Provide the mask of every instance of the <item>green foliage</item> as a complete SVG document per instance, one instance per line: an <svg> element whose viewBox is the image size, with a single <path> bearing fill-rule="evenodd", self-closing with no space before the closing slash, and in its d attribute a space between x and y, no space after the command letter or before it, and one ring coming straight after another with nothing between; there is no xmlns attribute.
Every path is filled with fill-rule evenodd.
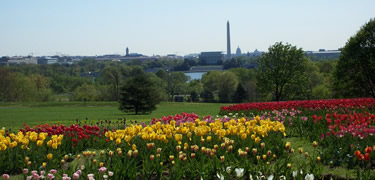
<svg viewBox="0 0 375 180"><path fill-rule="evenodd" d="M234 73L227 71L223 72L215 71L211 71L203 76L202 79L204 86L204 91L203 98L208 99L206 98L210 99L211 95L206 93L212 92L210 93L214 94L218 94L219 98L219 101L224 103L231 102L232 102L232 98L236 90L236 89L238 82L236 75Z"/></svg>
<svg viewBox="0 0 375 180"><path fill-rule="evenodd" d="M349 39L344 48L340 49L342 54L339 59L335 74L334 86L338 97L375 97L375 34L375 19L372 19L362 27L357 33L357 34Z"/></svg>
<svg viewBox="0 0 375 180"><path fill-rule="evenodd" d="M26 77L22 74L11 72L7 69L0 69L0 101L10 102L21 101L49 101L51 98L51 92L49 88L49 80L43 76L37 75L33 75Z"/></svg>
<svg viewBox="0 0 375 180"><path fill-rule="evenodd" d="M172 98L173 100L174 95L180 94L184 94L187 88L185 83L189 80L189 77L187 76L182 72L170 72L167 79L167 91L169 92L170 98Z"/></svg>
<svg viewBox="0 0 375 180"><path fill-rule="evenodd" d="M308 85L310 80L306 72L308 59L304 55L302 48L298 49L294 46L287 44L285 45L280 42L270 47L267 52L262 55L258 64L257 75L257 83L259 90L265 98L268 94L272 94L273 100L277 101L291 99L306 99L309 95L308 91L309 91Z"/></svg>
<svg viewBox="0 0 375 180"><path fill-rule="evenodd" d="M126 112L135 112L135 114L142 113L150 113L156 109L156 105L160 102L160 97L158 93L155 85L146 74L140 74L131 78L125 83L126 85L121 89L120 104L119 110Z"/></svg>
<svg viewBox="0 0 375 180"><path fill-rule="evenodd" d="M76 101L93 101L97 100L98 96L98 92L95 87L95 86L84 83L83 85L75 89L73 93L73 100Z"/></svg>

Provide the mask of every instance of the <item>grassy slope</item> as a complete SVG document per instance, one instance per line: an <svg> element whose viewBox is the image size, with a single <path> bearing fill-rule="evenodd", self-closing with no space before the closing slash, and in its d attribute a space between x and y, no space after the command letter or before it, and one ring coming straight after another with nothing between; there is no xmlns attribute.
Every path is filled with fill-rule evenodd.
<svg viewBox="0 0 375 180"><path fill-rule="evenodd" d="M160 104L155 111L150 114L140 115L126 114L118 110L118 102L99 102L87 103L85 107L82 102L55 102L53 103L0 103L0 128L3 127L15 129L19 129L25 123L31 126L48 123L50 124L59 123L68 125L74 123L76 119L85 119L86 117L90 120L102 120L106 119L110 120L124 117L129 120L136 120L140 122L149 122L151 118L155 117L156 118L164 116L173 115L179 113L186 112L190 113L193 112L201 116L210 115L216 115L219 111L220 107L226 104L200 103L171 103L165 102Z"/></svg>

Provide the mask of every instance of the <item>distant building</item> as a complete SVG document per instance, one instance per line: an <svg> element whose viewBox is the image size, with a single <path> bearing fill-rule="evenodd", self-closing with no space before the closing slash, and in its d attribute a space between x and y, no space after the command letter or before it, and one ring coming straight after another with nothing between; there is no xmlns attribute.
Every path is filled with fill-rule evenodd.
<svg viewBox="0 0 375 180"><path fill-rule="evenodd" d="M37 64L37 58L30 56L26 56L28 57L10 57L7 62L7 64Z"/></svg>
<svg viewBox="0 0 375 180"><path fill-rule="evenodd" d="M129 48L127 46L126 51L126 56L129 56Z"/></svg>
<svg viewBox="0 0 375 180"><path fill-rule="evenodd" d="M223 62L224 58L224 56L221 51L215 51L211 52L201 52L200 56L199 57L199 64L205 65L203 64L210 65L215 65Z"/></svg>
<svg viewBox="0 0 375 180"><path fill-rule="evenodd" d="M339 50L330 50L320 49L317 51L305 51L305 55L310 58L310 59L314 61L317 60L323 60L338 59L341 54L341 51Z"/></svg>
<svg viewBox="0 0 375 180"><path fill-rule="evenodd" d="M58 58L52 57L42 57L37 59L37 64L53 64L58 63Z"/></svg>
<svg viewBox="0 0 375 180"><path fill-rule="evenodd" d="M240 50L239 45L236 51L236 56L241 56L241 48Z"/></svg>

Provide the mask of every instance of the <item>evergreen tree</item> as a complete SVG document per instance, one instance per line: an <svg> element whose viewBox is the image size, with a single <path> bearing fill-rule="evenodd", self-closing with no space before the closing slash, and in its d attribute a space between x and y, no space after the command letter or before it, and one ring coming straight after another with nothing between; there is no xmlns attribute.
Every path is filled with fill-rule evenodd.
<svg viewBox="0 0 375 180"><path fill-rule="evenodd" d="M248 99L246 90L244 88L240 82L237 87L237 89L233 97L233 101L237 103L241 103L246 101Z"/></svg>
<svg viewBox="0 0 375 180"><path fill-rule="evenodd" d="M120 100L120 105L119 110L126 112L135 112L135 114L142 113L150 113L156 109L156 105L160 102L160 97L157 88L153 82L143 73L130 78L126 83L124 87L121 89Z"/></svg>

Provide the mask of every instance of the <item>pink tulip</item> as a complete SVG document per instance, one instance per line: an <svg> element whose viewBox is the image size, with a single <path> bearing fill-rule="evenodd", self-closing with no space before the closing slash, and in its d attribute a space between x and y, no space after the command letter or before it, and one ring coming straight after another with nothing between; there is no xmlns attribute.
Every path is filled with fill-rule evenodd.
<svg viewBox="0 0 375 180"><path fill-rule="evenodd" d="M33 179L40 179L40 176L36 173L34 174L33 175Z"/></svg>
<svg viewBox="0 0 375 180"><path fill-rule="evenodd" d="M37 172L38 171L35 170L31 171L32 176L33 174L37 174Z"/></svg>
<svg viewBox="0 0 375 180"><path fill-rule="evenodd" d="M80 176L78 173L74 173L73 175L73 179L79 179L79 175Z"/></svg>
<svg viewBox="0 0 375 180"><path fill-rule="evenodd" d="M45 175L45 171L41 171L40 173L41 175Z"/></svg>
<svg viewBox="0 0 375 180"><path fill-rule="evenodd" d="M99 173L101 173L106 172L107 168L106 167L102 167L99 169Z"/></svg>
<svg viewBox="0 0 375 180"><path fill-rule="evenodd" d="M28 176L27 175L26 180L32 180L32 176Z"/></svg>
<svg viewBox="0 0 375 180"><path fill-rule="evenodd" d="M4 174L2 175L3 179L8 180L10 176L8 174Z"/></svg>
<svg viewBox="0 0 375 180"><path fill-rule="evenodd" d="M109 176L113 176L115 174L111 171L109 171L108 174Z"/></svg>
<svg viewBox="0 0 375 180"><path fill-rule="evenodd" d="M52 169L51 168L50 173L55 174L57 173L57 170L56 169Z"/></svg>
<svg viewBox="0 0 375 180"><path fill-rule="evenodd" d="M81 170L77 170L76 172L79 176L80 174L81 176L82 172Z"/></svg>
<svg viewBox="0 0 375 180"><path fill-rule="evenodd" d="M55 176L54 175L49 173L47 176L48 179L54 179Z"/></svg>
<svg viewBox="0 0 375 180"><path fill-rule="evenodd" d="M26 174L30 171L26 168L24 168L23 171L24 174Z"/></svg>

